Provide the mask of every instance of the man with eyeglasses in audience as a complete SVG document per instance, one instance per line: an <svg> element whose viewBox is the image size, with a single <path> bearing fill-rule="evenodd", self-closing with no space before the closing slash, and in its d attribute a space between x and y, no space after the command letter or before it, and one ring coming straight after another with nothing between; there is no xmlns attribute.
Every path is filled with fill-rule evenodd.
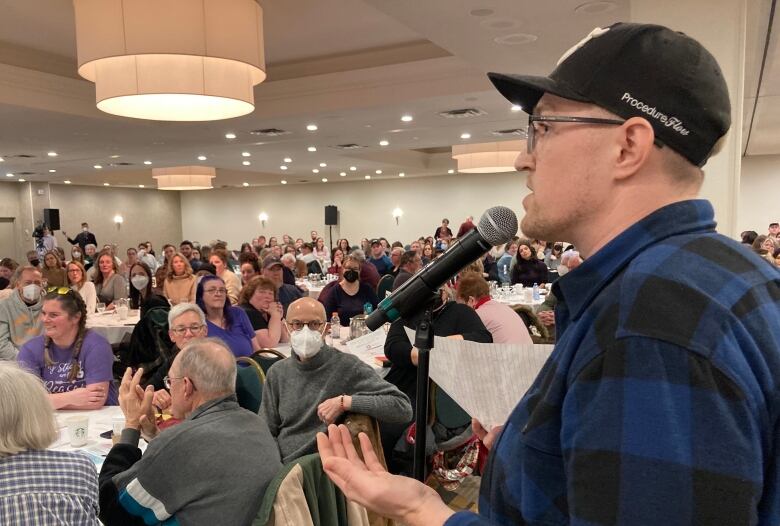
<svg viewBox="0 0 780 526"><path fill-rule="evenodd" d="M411 420L412 410L408 397L391 384L385 381L369 366L353 355L341 352L325 344L324 337L329 327L322 304L311 298L300 298L290 306L286 320L292 351L291 357L276 363L268 371L264 386L260 411L277 443L284 464L316 451L316 432L325 430L328 424L340 421L345 412L365 414L383 422L401 423Z"/></svg>
<svg viewBox="0 0 780 526"><path fill-rule="evenodd" d="M140 387L143 370L139 369L134 375L129 367L123 375L119 397L126 424L118 441L105 458L99 477L100 520L105 524L250 524L259 507L266 488L282 466L273 439L259 416L240 407L235 395L236 367L234 355L220 339L198 339L190 342L176 356L165 379L166 387L170 388L172 413L181 423L161 433L156 425L153 404L153 386ZM143 455L137 444L142 435L150 442Z"/></svg>
<svg viewBox="0 0 780 526"><path fill-rule="evenodd" d="M15 360L21 346L42 332L41 311L43 303L43 278L40 269L32 266L19 266L16 271L12 280L15 285L15 292L0 302L0 360Z"/></svg>
<svg viewBox="0 0 780 526"><path fill-rule="evenodd" d="M703 165L720 146L732 122L728 88L715 58L695 39L658 25L618 23L594 30L564 54L549 77L490 73L490 80L509 101L529 112L527 149L514 161L517 169L528 173L521 231L533 238L571 241L585 258L579 268L555 281L557 341L555 350L505 424L488 432L476 422L473 427L491 450L481 481L479 515L451 510L423 483L389 475L378 468L367 440L360 438L366 464L357 458L346 429L330 427L330 437L318 436L324 469L349 498L409 526L520 524L633 525L730 524L776 526L780 512L780 274L758 255L716 231L713 205L697 197L704 181Z"/></svg>

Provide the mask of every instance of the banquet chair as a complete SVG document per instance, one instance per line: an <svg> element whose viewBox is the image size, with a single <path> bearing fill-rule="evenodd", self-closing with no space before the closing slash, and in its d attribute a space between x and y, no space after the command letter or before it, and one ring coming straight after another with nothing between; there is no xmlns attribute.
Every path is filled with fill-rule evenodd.
<svg viewBox="0 0 780 526"><path fill-rule="evenodd" d="M278 361L286 358L285 355L275 349L263 348L253 353L250 358L260 367L263 373L263 383L265 380L265 374L271 366Z"/></svg>
<svg viewBox="0 0 780 526"><path fill-rule="evenodd" d="M259 365L255 361L248 357L238 357L236 361L238 365L246 365L237 367L236 382L236 396L240 406L257 414L261 405L263 384L265 380L265 376L263 371Z"/></svg>
<svg viewBox="0 0 780 526"><path fill-rule="evenodd" d="M380 301L386 297L387 293L392 291L393 284L395 279L395 276L388 274L381 277L377 287L376 292L377 296Z"/></svg>

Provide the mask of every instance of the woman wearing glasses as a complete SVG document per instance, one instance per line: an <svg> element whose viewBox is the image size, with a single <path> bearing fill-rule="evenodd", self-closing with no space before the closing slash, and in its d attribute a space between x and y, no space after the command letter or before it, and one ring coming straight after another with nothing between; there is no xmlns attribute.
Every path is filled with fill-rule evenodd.
<svg viewBox="0 0 780 526"><path fill-rule="evenodd" d="M86 304L80 295L72 289L61 287L52 289L44 298L41 315L45 334L32 339L22 346L17 359L20 364L41 378L49 394L49 398L54 409L96 409L106 405L117 405L117 389L113 383L112 367L114 359L110 344L101 335L86 328Z"/></svg>
<svg viewBox="0 0 780 526"><path fill-rule="evenodd" d="M94 285L91 281L87 280L85 268L81 262L73 260L69 262L66 268L67 276L67 285L81 296L86 305L86 311L88 315L95 313L97 301L96 289Z"/></svg>
<svg viewBox="0 0 780 526"><path fill-rule="evenodd" d="M232 306L228 297L228 292L224 281L216 276L204 276L198 285L196 296L196 304L206 313L208 335L212 337L218 337L226 343L236 357L243 356L248 356L260 348L254 330L246 313L241 308Z"/></svg>
<svg viewBox="0 0 780 526"><path fill-rule="evenodd" d="M372 309L376 308L378 300L374 290L368 285L359 281L361 266L360 260L351 254L343 259L343 272L342 279L331 290L323 302L328 318L335 312L338 312L340 322L342 326L349 326L352 317L364 313L365 304L370 304Z"/></svg>

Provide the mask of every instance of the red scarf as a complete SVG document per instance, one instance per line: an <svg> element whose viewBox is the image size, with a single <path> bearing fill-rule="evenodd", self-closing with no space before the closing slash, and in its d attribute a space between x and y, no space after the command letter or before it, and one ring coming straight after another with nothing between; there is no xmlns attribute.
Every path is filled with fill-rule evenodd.
<svg viewBox="0 0 780 526"><path fill-rule="evenodd" d="M481 306L487 302L491 300L490 294L486 296L484 296L475 302L474 309L476 310Z"/></svg>

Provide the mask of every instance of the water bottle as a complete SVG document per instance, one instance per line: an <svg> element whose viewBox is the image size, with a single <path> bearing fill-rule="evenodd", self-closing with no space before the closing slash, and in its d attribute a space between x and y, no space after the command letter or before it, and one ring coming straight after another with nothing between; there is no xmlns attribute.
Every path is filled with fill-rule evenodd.
<svg viewBox="0 0 780 526"><path fill-rule="evenodd" d="M340 319L337 312L333 312L331 320L331 339L335 341L340 338L340 331L341 327L340 323Z"/></svg>
<svg viewBox="0 0 780 526"><path fill-rule="evenodd" d="M537 283L533 283L533 293L532 298L533 296L533 301L538 301L540 300L540 296L539 287Z"/></svg>
<svg viewBox="0 0 780 526"><path fill-rule="evenodd" d="M371 314L373 310L373 307L370 302L366 302L363 307L364 313L365 315L369 315Z"/></svg>
<svg viewBox="0 0 780 526"><path fill-rule="evenodd" d="M508 273L508 268L506 264L504 265L503 266L503 270L502 281L503 283L507 283L510 281Z"/></svg>

